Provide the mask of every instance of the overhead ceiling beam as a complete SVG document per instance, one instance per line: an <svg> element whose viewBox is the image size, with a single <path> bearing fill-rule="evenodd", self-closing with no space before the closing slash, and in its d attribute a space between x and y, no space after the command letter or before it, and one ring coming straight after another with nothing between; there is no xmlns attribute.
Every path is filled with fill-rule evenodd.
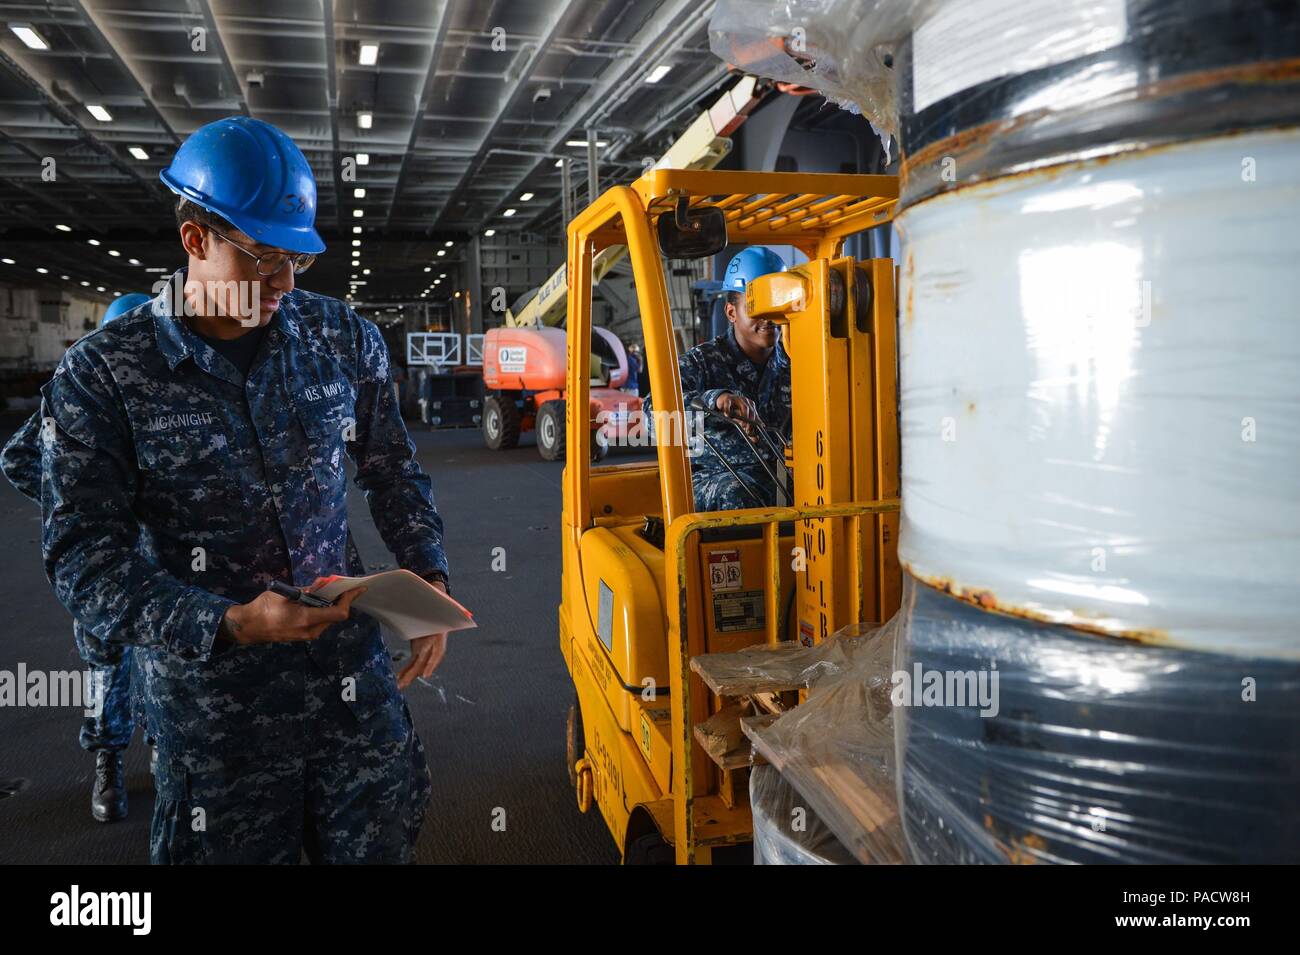
<svg viewBox="0 0 1300 955"><path fill-rule="evenodd" d="M649 73L668 49L676 49L682 37L700 28L699 11L709 0L671 0L662 4L634 36L635 55L614 61L600 74L598 83L590 88L576 105L568 111L558 124L545 153L555 153L576 130L599 124L599 118L608 114L624 100L641 75ZM496 205L506 202L510 196L516 194L548 158L542 155L502 193ZM476 231L481 230L488 221L486 217L476 224Z"/></svg>
<svg viewBox="0 0 1300 955"><path fill-rule="evenodd" d="M397 205L400 194L405 184L411 157L416 150L421 124L430 106L435 80L438 74L437 69L450 23L453 0L443 0L437 28L431 47L430 57L423 86L412 121L406 149L402 156L396 181L385 219L385 231L391 226L393 212Z"/></svg>
<svg viewBox="0 0 1300 955"><path fill-rule="evenodd" d="M614 143L600 165L627 168L639 168L639 162L620 159L628 142L651 138L670 125L684 109L697 101L711 90L718 88L719 82L726 74L726 66L719 62L716 69L710 69L697 80L690 84L666 106L656 112L653 125L638 135L625 137L622 143ZM538 208L534 214L524 221L526 228L536 231L542 231L549 226L551 219L561 212L561 197L557 197ZM687 121L695 120L693 114Z"/></svg>
<svg viewBox="0 0 1300 955"><path fill-rule="evenodd" d="M80 221L78 214L73 209L48 194L49 190L42 191L35 189L19 180L3 177L0 181L44 204L49 206L73 221Z"/></svg>
<svg viewBox="0 0 1300 955"><path fill-rule="evenodd" d="M339 140L337 65L335 47L335 29L333 11L334 0L321 0L323 15L325 51L325 66L331 137L331 162L333 173L335 200L336 228L341 237L344 233L343 220L344 191Z"/></svg>
<svg viewBox="0 0 1300 955"><path fill-rule="evenodd" d="M119 160L113 150L107 149L46 91L36 79L28 74L0 49L0 62L21 78L28 82L41 97L50 113L77 133L77 138L94 151L104 155L114 167L139 179L138 175ZM123 215L130 214L121 204L107 198L87 181L78 179L65 171L59 174L67 181L81 186L97 201ZM38 166L46 159L26 144L0 131L0 138L28 155Z"/></svg>
<svg viewBox="0 0 1300 955"><path fill-rule="evenodd" d="M240 112L244 115L250 115L246 92L240 80L211 5L210 0L198 0L198 5L207 29L207 41L210 48L214 48L223 64L227 77L234 87L238 100Z"/></svg>
<svg viewBox="0 0 1300 955"><path fill-rule="evenodd" d="M453 199L478 172L486 158L484 154L501 125L504 118L527 93L527 87L533 72L549 51L550 42L560 33L560 28L580 0L560 0L550 20L550 29L536 41L536 45L516 77L512 78L508 70L505 80L507 90L498 102L498 108L488 128L475 149L475 156L466 167L459 181L443 202L434 223L435 228L440 225Z"/></svg>
<svg viewBox="0 0 1300 955"><path fill-rule="evenodd" d="M97 35L100 42L110 50L121 69L129 75L140 92L145 102L154 115L161 128L171 140L174 146L180 146L180 139L155 102L152 92L129 59L119 47L91 5L85 0L77 0L78 5L92 32Z"/></svg>

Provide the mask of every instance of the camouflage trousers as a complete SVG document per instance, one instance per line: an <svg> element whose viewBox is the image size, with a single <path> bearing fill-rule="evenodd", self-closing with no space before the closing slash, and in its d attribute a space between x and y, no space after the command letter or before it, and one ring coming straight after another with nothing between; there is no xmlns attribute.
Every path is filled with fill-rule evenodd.
<svg viewBox="0 0 1300 955"><path fill-rule="evenodd" d="M743 485L729 471L696 471L692 478L695 507L697 512L728 510L775 506L777 502L777 492L775 486L765 472L757 469L737 467L736 471L743 480Z"/></svg>
<svg viewBox="0 0 1300 955"><path fill-rule="evenodd" d="M95 685L103 687L104 699L96 714L84 717L79 736L80 745L87 751L121 751L127 748L134 733L132 685L133 656L131 648L122 644L102 642L79 625L74 625L74 636L80 656L95 676Z"/></svg>
<svg viewBox="0 0 1300 955"><path fill-rule="evenodd" d="M425 753L404 701L398 700L406 730L403 738L372 742L338 698L333 684L317 679L309 687L311 724L317 728L301 751L226 754L215 758L203 753L171 753L162 734L154 780L156 796L150 836L151 861L155 864L298 864L304 854L312 864L376 863L397 864L413 862L415 845L432 789Z"/></svg>
<svg viewBox="0 0 1300 955"><path fill-rule="evenodd" d="M415 845L432 789L423 747L414 730L405 741L311 756L278 757L225 765L201 772L190 772L173 762L160 762L154 779L157 792L151 828L151 861L155 864L298 864L304 854L312 864L403 864L413 862Z"/></svg>

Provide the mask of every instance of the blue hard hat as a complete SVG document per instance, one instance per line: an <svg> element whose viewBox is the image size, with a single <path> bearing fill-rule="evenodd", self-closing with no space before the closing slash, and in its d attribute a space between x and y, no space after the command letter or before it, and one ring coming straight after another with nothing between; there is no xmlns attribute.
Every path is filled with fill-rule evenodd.
<svg viewBox="0 0 1300 955"><path fill-rule="evenodd" d="M242 115L214 121L196 130L178 149L169 167L160 173L161 180L175 193L220 216L258 242L293 252L320 253L326 246L314 227L317 196L315 178L305 156L288 135L266 122Z"/></svg>
<svg viewBox="0 0 1300 955"><path fill-rule="evenodd" d="M108 307L100 323L102 326L144 303L151 301L151 297L143 293L129 293L116 298Z"/></svg>
<svg viewBox="0 0 1300 955"><path fill-rule="evenodd" d="M777 254L768 248L760 246L753 246L742 250L731 259L726 268L722 282L722 290L744 292L748 283L759 276L785 270L785 264Z"/></svg>

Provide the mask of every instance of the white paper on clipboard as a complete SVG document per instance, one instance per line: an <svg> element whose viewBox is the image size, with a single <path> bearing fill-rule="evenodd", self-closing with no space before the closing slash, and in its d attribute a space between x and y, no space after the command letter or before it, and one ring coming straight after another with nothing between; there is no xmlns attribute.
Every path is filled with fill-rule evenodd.
<svg viewBox="0 0 1300 955"><path fill-rule="evenodd" d="M361 577L334 577L312 592L332 601L348 591L364 586L368 590L354 601L352 607L363 611L373 617L400 638L410 640L432 634L478 627L470 612L456 601L417 575L407 570L393 570Z"/></svg>

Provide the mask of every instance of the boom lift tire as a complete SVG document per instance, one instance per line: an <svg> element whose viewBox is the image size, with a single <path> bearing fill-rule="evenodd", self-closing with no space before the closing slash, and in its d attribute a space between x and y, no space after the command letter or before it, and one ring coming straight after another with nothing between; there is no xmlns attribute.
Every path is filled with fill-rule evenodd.
<svg viewBox="0 0 1300 955"><path fill-rule="evenodd" d="M538 451L543 459L549 461L564 460L566 449L565 414L565 400L560 399L545 402L539 410L536 427Z"/></svg>
<svg viewBox="0 0 1300 955"><path fill-rule="evenodd" d="M521 427L521 414L513 399L509 395L494 395L487 396L484 403L483 422L483 433L486 446L493 450L509 449L518 446Z"/></svg>

